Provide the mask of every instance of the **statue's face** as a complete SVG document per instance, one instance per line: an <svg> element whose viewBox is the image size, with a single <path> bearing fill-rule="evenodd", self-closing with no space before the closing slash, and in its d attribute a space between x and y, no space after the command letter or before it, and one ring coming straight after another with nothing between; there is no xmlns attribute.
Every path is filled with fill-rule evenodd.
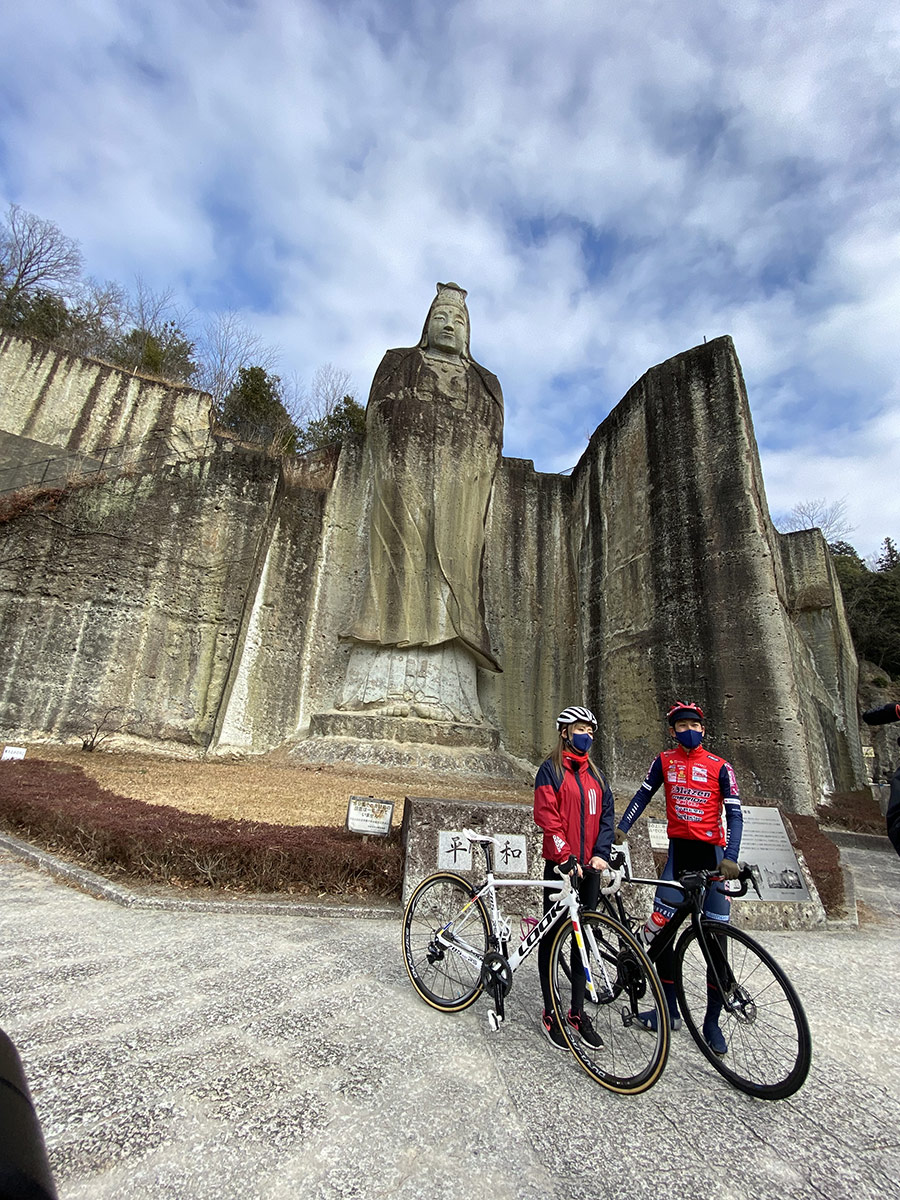
<svg viewBox="0 0 900 1200"><path fill-rule="evenodd" d="M429 348L438 350L444 353L459 356L465 348L467 333L467 320L464 312L455 305L438 305L432 311L427 328L427 344Z"/></svg>

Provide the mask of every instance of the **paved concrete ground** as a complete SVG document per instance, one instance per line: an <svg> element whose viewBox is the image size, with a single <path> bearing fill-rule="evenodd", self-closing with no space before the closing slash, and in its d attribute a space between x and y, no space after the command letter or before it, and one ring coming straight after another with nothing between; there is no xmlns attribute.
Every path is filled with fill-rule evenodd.
<svg viewBox="0 0 900 1200"><path fill-rule="evenodd" d="M602 1197L712 1197L728 1200L900 1197L900 908L900 862L883 842L844 850L865 895L861 928L760 935L790 973L807 1007L814 1040L813 1070L801 1094L776 1104L752 1100L733 1089L708 1066L684 1031L676 1035L667 1070L655 1089L635 1099L614 1096L595 1085L568 1056L551 1050L536 1031L539 997L533 961L517 975L506 1029L490 1034L483 1001L458 1016L441 1016L416 999L402 967L397 920L128 909L75 892L0 850L0 1022L19 1047L48 1144L62 1200L281 1200L366 1200L384 1196L433 1200L595 1200Z"/></svg>

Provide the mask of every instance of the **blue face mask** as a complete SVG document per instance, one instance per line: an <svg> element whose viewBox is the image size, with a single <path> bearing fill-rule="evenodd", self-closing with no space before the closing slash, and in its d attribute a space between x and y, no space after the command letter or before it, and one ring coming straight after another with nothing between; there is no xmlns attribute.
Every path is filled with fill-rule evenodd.
<svg viewBox="0 0 900 1200"><path fill-rule="evenodd" d="M590 749L592 745L593 739L591 735L587 733L578 733L571 736L570 743L577 753L582 754L587 753Z"/></svg>
<svg viewBox="0 0 900 1200"><path fill-rule="evenodd" d="M678 742L688 750L693 750L700 746L703 736L702 731L689 729L675 732L675 736Z"/></svg>

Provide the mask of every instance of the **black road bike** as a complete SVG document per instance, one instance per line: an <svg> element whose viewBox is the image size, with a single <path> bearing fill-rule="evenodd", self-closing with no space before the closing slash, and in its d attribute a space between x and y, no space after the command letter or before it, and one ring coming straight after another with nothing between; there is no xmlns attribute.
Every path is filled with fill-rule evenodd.
<svg viewBox="0 0 900 1200"><path fill-rule="evenodd" d="M647 954L655 964L665 948L674 944L674 981L681 1014L698 1047L719 1073L746 1094L775 1101L796 1093L807 1079L812 1051L808 1021L796 991L774 957L744 930L703 916L704 899L709 886L724 882L724 877L714 872L702 870L684 873L678 881L666 881L666 886L680 890L684 897L671 920L651 941ZM727 1052L721 1056L707 1043L702 1031L709 995L718 996L723 1004L719 1024L727 1044ZM620 890L613 894L600 894L604 909L638 934L644 919L628 912ZM624 854L614 852L610 865L625 872L623 884L659 886L660 881L629 877ZM739 887L726 889L733 898L745 895L750 881L756 889L751 866L743 865L738 879Z"/></svg>

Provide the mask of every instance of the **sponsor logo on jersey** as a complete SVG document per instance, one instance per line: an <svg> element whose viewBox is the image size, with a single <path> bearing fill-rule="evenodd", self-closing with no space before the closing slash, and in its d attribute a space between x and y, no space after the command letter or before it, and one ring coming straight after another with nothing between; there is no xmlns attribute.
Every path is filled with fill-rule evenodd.
<svg viewBox="0 0 900 1200"><path fill-rule="evenodd" d="M560 852L564 849L566 844L564 840L557 835L553 835L553 841L556 848Z"/></svg>
<svg viewBox="0 0 900 1200"><path fill-rule="evenodd" d="M697 782L708 783L708 774L705 766L694 766L692 769L692 779Z"/></svg>
<svg viewBox="0 0 900 1200"><path fill-rule="evenodd" d="M592 815L596 813L597 809L596 807L597 795L596 789L590 788L588 792L589 804L589 810Z"/></svg>

